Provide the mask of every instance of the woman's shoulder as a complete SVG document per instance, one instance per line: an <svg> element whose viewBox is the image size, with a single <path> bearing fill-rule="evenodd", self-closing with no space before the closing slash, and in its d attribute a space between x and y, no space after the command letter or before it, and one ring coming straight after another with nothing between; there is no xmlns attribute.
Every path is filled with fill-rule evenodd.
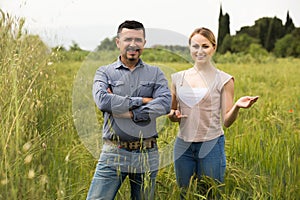
<svg viewBox="0 0 300 200"><path fill-rule="evenodd" d="M220 78L223 79L230 79L234 77L230 74L226 72L219 69L217 69L217 73Z"/></svg>
<svg viewBox="0 0 300 200"><path fill-rule="evenodd" d="M222 87L230 80L235 78L230 74L224 71L218 69L217 72L217 73L219 77L220 83Z"/></svg>

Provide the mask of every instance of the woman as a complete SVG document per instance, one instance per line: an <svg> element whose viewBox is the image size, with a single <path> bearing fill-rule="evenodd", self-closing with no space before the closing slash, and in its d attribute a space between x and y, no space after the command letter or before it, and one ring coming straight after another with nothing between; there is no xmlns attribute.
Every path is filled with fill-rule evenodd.
<svg viewBox="0 0 300 200"><path fill-rule="evenodd" d="M202 178L203 175L211 177L219 182L223 182L226 164L226 159L224 149L224 136L223 125L228 128L236 120L240 108L249 108L257 101L258 96L253 97L247 96L241 97L238 101L234 103L234 78L230 75L216 68L213 63L212 59L217 47L215 36L208 28L197 28L191 35L189 39L189 44L190 54L194 62L194 66L188 69L172 74L172 84L171 88L172 94L172 109L168 116L172 122L179 122L180 126L180 130L176 139L174 147L175 170L177 182L180 188L187 188L192 177Z"/></svg>

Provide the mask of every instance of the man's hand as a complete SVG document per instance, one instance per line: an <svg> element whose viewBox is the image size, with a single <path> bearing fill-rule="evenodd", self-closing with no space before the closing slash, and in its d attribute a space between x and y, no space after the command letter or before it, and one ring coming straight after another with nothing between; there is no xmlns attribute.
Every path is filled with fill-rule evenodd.
<svg viewBox="0 0 300 200"><path fill-rule="evenodd" d="M132 111L128 111L128 112L120 114L113 114L113 117L120 118L132 118L133 116L133 115ZM146 104L153 100L153 98L147 97L142 97L142 103L145 104ZM107 88L107 92L110 94L114 94L113 93L110 88Z"/></svg>
<svg viewBox="0 0 300 200"><path fill-rule="evenodd" d="M112 94L112 92L110 88L107 88L107 92L110 94Z"/></svg>
<svg viewBox="0 0 300 200"><path fill-rule="evenodd" d="M145 97L143 97L142 100L143 104L147 104L148 103L152 100L153 100L153 98Z"/></svg>

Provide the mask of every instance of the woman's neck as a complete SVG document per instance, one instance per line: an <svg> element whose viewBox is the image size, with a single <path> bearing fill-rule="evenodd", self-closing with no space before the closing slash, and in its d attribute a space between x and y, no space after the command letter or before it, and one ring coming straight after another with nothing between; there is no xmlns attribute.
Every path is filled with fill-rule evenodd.
<svg viewBox="0 0 300 200"><path fill-rule="evenodd" d="M214 65L210 62L206 62L208 63L196 63L195 62L194 67L196 71L204 73L209 72L213 70L214 72L215 68Z"/></svg>
<svg viewBox="0 0 300 200"><path fill-rule="evenodd" d="M201 64L202 65L196 63L193 68L196 72L197 73L204 78L208 87L211 87L215 80L216 76L217 69L215 67L210 61L209 63Z"/></svg>

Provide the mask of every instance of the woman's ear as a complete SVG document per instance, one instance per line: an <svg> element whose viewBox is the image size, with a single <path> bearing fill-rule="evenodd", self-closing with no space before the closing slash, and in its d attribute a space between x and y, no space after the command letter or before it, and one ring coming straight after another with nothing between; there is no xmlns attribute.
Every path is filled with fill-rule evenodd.
<svg viewBox="0 0 300 200"><path fill-rule="evenodd" d="M213 46L215 53L217 49L217 45L214 45L215 46Z"/></svg>

